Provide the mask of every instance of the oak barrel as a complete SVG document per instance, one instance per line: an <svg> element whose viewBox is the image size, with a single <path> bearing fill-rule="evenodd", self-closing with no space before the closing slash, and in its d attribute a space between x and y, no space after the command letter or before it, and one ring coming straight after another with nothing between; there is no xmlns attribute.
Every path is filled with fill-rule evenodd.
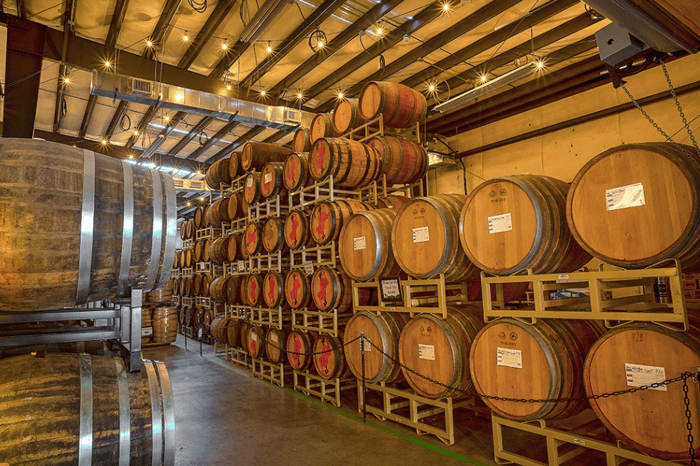
<svg viewBox="0 0 700 466"><path fill-rule="evenodd" d="M240 165L243 172L253 170L260 171L265 163L270 162L284 162L288 155L292 153L292 150L280 145L262 142L250 141L245 144L240 157Z"/></svg>
<svg viewBox="0 0 700 466"><path fill-rule="evenodd" d="M257 359L262 359L265 355L265 341L266 329L261 325L249 325L247 330L248 352L251 357Z"/></svg>
<svg viewBox="0 0 700 466"><path fill-rule="evenodd" d="M306 210L294 210L285 217L284 226L284 234L285 242L290 249L296 249L304 247L310 247L316 244L310 229L310 213Z"/></svg>
<svg viewBox="0 0 700 466"><path fill-rule="evenodd" d="M336 104L332 115L332 119L334 130L338 135L342 135L364 124L364 120L360 114L359 107L359 99L340 99Z"/></svg>
<svg viewBox="0 0 700 466"><path fill-rule="evenodd" d="M391 383L402 377L399 362L399 351L398 347L400 334L408 319L407 314L395 313L382 313L378 315L367 311L357 311L348 322L345 328L344 337L346 342L353 342L344 348L346 359L349 368L356 377L362 381L362 343L356 340L364 331L365 343L365 381L372 383L386 382Z"/></svg>
<svg viewBox="0 0 700 466"><path fill-rule="evenodd" d="M288 330L285 328L279 329L273 326L269 326L265 338L265 352L269 361L273 364L283 364L286 358L284 346L287 340Z"/></svg>
<svg viewBox="0 0 700 466"><path fill-rule="evenodd" d="M423 147L416 143L401 137L383 136L376 136L368 140L366 144L377 150L384 162L383 169L381 174L386 175L386 179L387 185L402 184L410 184L422 179L425 175L429 165L427 152Z"/></svg>
<svg viewBox="0 0 700 466"><path fill-rule="evenodd" d="M244 180L243 197L248 206L255 204L261 201L262 197L260 189L261 180L260 179L260 172L254 172L247 174Z"/></svg>
<svg viewBox="0 0 700 466"><path fill-rule="evenodd" d="M153 326L153 332L152 339L154 343L170 343L175 342L177 334L178 324L178 308L175 306L158 306L153 311L153 318L152 322Z"/></svg>
<svg viewBox="0 0 700 466"><path fill-rule="evenodd" d="M357 141L341 138L330 138L326 137L315 141L309 154L309 167L311 176L317 180L323 180L333 175L334 186L355 188L365 186L371 183L381 175L384 167L383 158L375 148Z"/></svg>
<svg viewBox="0 0 700 466"><path fill-rule="evenodd" d="M244 351L248 352L249 349L248 330L251 324L246 321L240 321L238 326L239 336L239 340L238 342L240 346Z"/></svg>
<svg viewBox="0 0 700 466"><path fill-rule="evenodd" d="M590 396L622 390L674 378L685 372L696 372L700 364L700 320L691 315L689 331L683 332L673 331L655 324L643 323L629 324L605 333L591 348L585 361L584 376L586 394ZM655 389L650 389L620 396L590 400L591 405L598 417L612 433L625 443L653 457L672 460L689 458L683 387L682 381ZM689 379L688 384L697 396L689 396L690 410L694 414L700 412L700 400L697 395L697 387ZM695 426L697 417L693 416Z"/></svg>
<svg viewBox="0 0 700 466"><path fill-rule="evenodd" d="M292 149L296 152L308 152L312 144L310 136L310 129L306 128L299 127L295 132L293 137L292 144Z"/></svg>
<svg viewBox="0 0 700 466"><path fill-rule="evenodd" d="M261 196L268 199L278 195L283 197L288 193L284 183L284 162L268 162L262 168L260 177L261 183Z"/></svg>
<svg viewBox="0 0 700 466"><path fill-rule="evenodd" d="M214 339L218 342L224 344L228 344L228 332L227 332L230 319L222 315L214 318L211 324L211 334Z"/></svg>
<svg viewBox="0 0 700 466"><path fill-rule="evenodd" d="M172 178L160 171L146 169L115 158L61 144L38 140L3 138L0 143L0 251L0 311L30 311L67 307L108 298L127 296L131 288L150 290L164 288L169 280L175 252L177 228L176 194Z"/></svg>
<svg viewBox="0 0 700 466"><path fill-rule="evenodd" d="M309 157L308 153L302 152L296 152L289 155L284 164L284 177L283 175L284 184L288 191L293 192L307 185L312 179L309 170Z"/></svg>
<svg viewBox="0 0 700 466"><path fill-rule="evenodd" d="M395 195L391 195L377 199L377 208L400 209L404 205L411 202L411 198L405 196Z"/></svg>
<svg viewBox="0 0 700 466"><path fill-rule="evenodd" d="M482 270L495 274L508 275L527 268L538 274L564 272L573 272L587 263L592 258L574 240L566 222L566 196L569 186L561 180L541 175L517 175L485 181L471 192L461 212L460 221L460 239L463 249L471 261Z"/></svg>
<svg viewBox="0 0 700 466"><path fill-rule="evenodd" d="M333 202L327 201L318 202L311 213L310 224L310 229L313 239L319 244L324 245L338 239L346 221L354 214L373 209L370 205L356 200L344 199Z"/></svg>
<svg viewBox="0 0 700 466"><path fill-rule="evenodd" d="M264 224L261 222L254 222L249 224L244 231L242 242L246 252L249 255L259 254L262 250L263 246L263 232Z"/></svg>
<svg viewBox="0 0 700 466"><path fill-rule="evenodd" d="M247 275L244 282L246 304L255 307L260 307L263 301L262 296L263 282L262 275L256 273Z"/></svg>
<svg viewBox="0 0 700 466"><path fill-rule="evenodd" d="M227 338L227 344L232 347L240 347L240 328L243 321L237 319L231 318L229 321L228 326L226 330Z"/></svg>
<svg viewBox="0 0 700 466"><path fill-rule="evenodd" d="M231 183L231 179L229 171L229 158L224 159L221 159L213 163L206 171L205 180L206 184L213 190L218 191L222 183L227 185Z"/></svg>
<svg viewBox="0 0 700 466"><path fill-rule="evenodd" d="M209 287L209 296L216 302L228 304L238 304L239 300L239 292L240 286L237 276L221 276L223 277L218 277L212 281Z"/></svg>
<svg viewBox="0 0 700 466"><path fill-rule="evenodd" d="M209 206L204 206L200 205L195 209L192 220L194 221L194 225L195 231L206 227L208 224L206 217L206 211Z"/></svg>
<svg viewBox="0 0 700 466"><path fill-rule="evenodd" d="M469 394L473 389L469 366L469 351L475 337L483 325L483 311L481 306L448 306L446 320L431 314L419 315L409 320L401 332L399 343L399 359L402 365L402 372L409 385L419 394L428 398L459 397ZM430 380L419 375L428 376Z"/></svg>
<svg viewBox="0 0 700 466"><path fill-rule="evenodd" d="M335 269L327 266L320 266L315 271L311 280L311 290L313 302L318 310L323 311L331 311L336 308L338 313L342 313L352 311L352 281L348 275L340 268Z"/></svg>
<svg viewBox="0 0 700 466"><path fill-rule="evenodd" d="M240 162L240 158L241 152L232 152L229 158L229 177L231 181L235 180L242 175L244 171L241 169Z"/></svg>
<svg viewBox="0 0 700 466"><path fill-rule="evenodd" d="M310 334L299 330L292 330L288 335L285 346L287 355L287 360L294 370L301 371L307 370L312 366L313 360L312 352L313 350L313 341Z"/></svg>
<svg viewBox="0 0 700 466"><path fill-rule="evenodd" d="M228 213L228 208L229 198L224 197L215 201L215 202L210 205L206 212L206 223L211 226L215 228L221 228L221 224L231 222Z"/></svg>
<svg viewBox="0 0 700 466"><path fill-rule="evenodd" d="M319 139L329 137L334 137L338 136L333 125L333 118L331 113L319 113L312 120L310 128L310 139L312 146Z"/></svg>
<svg viewBox="0 0 700 466"><path fill-rule="evenodd" d="M311 294L311 284L309 279L303 271L304 270L296 269L290 271L285 280L285 301L294 309L300 309L306 307L310 309L315 308Z"/></svg>
<svg viewBox="0 0 700 466"><path fill-rule="evenodd" d="M367 120L373 119L381 113L384 125L395 128L403 128L411 126L417 122L424 121L427 109L427 101L424 95L400 83L382 81L376 81L365 84L359 95L359 104L361 115Z"/></svg>
<svg viewBox="0 0 700 466"><path fill-rule="evenodd" d="M274 271L270 271L265 276L263 280L263 300L265 304L265 307L274 309L285 305L285 275L286 274Z"/></svg>
<svg viewBox="0 0 700 466"><path fill-rule="evenodd" d="M280 217L269 217L264 223L262 237L263 248L269 253L273 253L281 250L281 251L285 252L289 249L285 240L284 231L284 226L285 220Z"/></svg>
<svg viewBox="0 0 700 466"><path fill-rule="evenodd" d="M247 216L248 212L247 208L247 204L243 196L243 193L239 191L239 192L234 193L229 197L228 206L228 217L230 221L234 221Z"/></svg>
<svg viewBox="0 0 700 466"><path fill-rule="evenodd" d="M175 456L175 423L173 399L169 376L165 364L159 361L142 360L141 372L128 372L120 358L62 353L49 353L42 357L26 355L0 359L0 430L2 434L0 445L0 460L10 464L49 464L55 466L84 464L105 465L132 464L159 464L173 466ZM90 403L80 402L90 398Z"/></svg>
<svg viewBox="0 0 700 466"><path fill-rule="evenodd" d="M645 268L671 258L678 258L684 271L697 270L700 266L700 169L697 165L700 161L693 147L681 146L690 157L669 143L648 143L623 145L612 148L593 158L578 172L571 185L567 202L567 218L572 233L580 245L591 254L606 262L625 268Z"/></svg>
<svg viewBox="0 0 700 466"><path fill-rule="evenodd" d="M605 329L597 322L581 320L570 320L538 319L537 324L527 324L514 319L506 318L489 323L475 338L469 356L473 382L478 395L523 399L546 400L564 398L573 398L568 401L554 401L527 403L481 398L498 415L509 419L521 421L570 417L582 411L588 404L580 399L584 394L583 373L584 360L589 349Z"/></svg>
<svg viewBox="0 0 700 466"><path fill-rule="evenodd" d="M231 240L231 235L224 237L220 237L216 239L210 244L208 253L210 259L214 264L221 265L225 262L229 262L228 252L229 250L228 242Z"/></svg>
<svg viewBox="0 0 700 466"><path fill-rule="evenodd" d="M243 235L240 233L234 233L228 236L227 248L227 252L226 256L228 261L232 262L236 261L240 259L242 255L242 245Z"/></svg>
<svg viewBox="0 0 700 466"><path fill-rule="evenodd" d="M479 271L468 259L459 245L459 213L466 199L466 195L456 194L442 194L428 197L418 198L403 206L397 213L392 230L392 246L395 258L401 269L411 276L422 279L434 278L443 272L446 282L454 282L479 278Z"/></svg>
<svg viewBox="0 0 700 466"><path fill-rule="evenodd" d="M337 378L342 379L346 379L352 375L346 362L345 353L345 349L342 336L337 337L327 334L320 334L314 341L312 347L314 368L320 377L329 380Z"/></svg>
<svg viewBox="0 0 700 466"><path fill-rule="evenodd" d="M391 241L391 232L397 209L377 209L372 211L360 212L349 218L342 230L338 243L340 260L343 268L350 277L359 281L366 281L374 277L385 278L397 277L401 271L394 257Z"/></svg>

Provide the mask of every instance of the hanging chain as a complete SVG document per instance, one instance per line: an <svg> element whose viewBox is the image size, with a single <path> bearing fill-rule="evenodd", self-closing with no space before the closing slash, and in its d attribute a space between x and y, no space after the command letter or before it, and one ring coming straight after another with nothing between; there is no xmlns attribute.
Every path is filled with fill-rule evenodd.
<svg viewBox="0 0 700 466"><path fill-rule="evenodd" d="M694 466L696 465L695 456L695 450L693 446L694 440L692 432L691 413L690 407L689 388L686 376L683 380L684 403L685 405L685 415L687 422L686 424L688 432L689 454L691 461L690 465ZM692 376L693 381L695 381L695 375Z"/></svg>
<svg viewBox="0 0 700 466"><path fill-rule="evenodd" d="M685 116L675 91L675 89L672 83L665 64L663 60L660 60L661 65L669 87L670 91L685 127L692 142L697 154L700 156L700 149L687 120Z"/></svg>

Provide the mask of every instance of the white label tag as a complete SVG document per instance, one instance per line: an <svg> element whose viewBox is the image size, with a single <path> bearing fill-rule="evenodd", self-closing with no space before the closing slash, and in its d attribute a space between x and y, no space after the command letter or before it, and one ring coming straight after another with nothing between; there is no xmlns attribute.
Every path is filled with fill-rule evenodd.
<svg viewBox="0 0 700 466"><path fill-rule="evenodd" d="M366 242L365 237L358 237L353 239L353 242L354 250L362 250L366 249Z"/></svg>
<svg viewBox="0 0 700 466"><path fill-rule="evenodd" d="M412 229L413 239L413 243L425 242L429 241L429 231L428 226L424 226L426 227L423 227Z"/></svg>
<svg viewBox="0 0 700 466"><path fill-rule="evenodd" d="M198 338L202 338L203 334L203 330L204 329L200 328L198 330Z"/></svg>
<svg viewBox="0 0 700 466"><path fill-rule="evenodd" d="M608 211L616 210L634 207L645 206L645 201L644 192L642 183L636 183L634 184L612 189L606 190L606 206Z"/></svg>
<svg viewBox="0 0 700 466"><path fill-rule="evenodd" d="M247 178L246 185L248 187L252 187L253 185L254 180L252 176L250 176Z"/></svg>
<svg viewBox="0 0 700 466"><path fill-rule="evenodd" d="M264 177L264 183L267 184L271 182L272 178L272 174L270 173L266 173Z"/></svg>
<svg viewBox="0 0 700 466"><path fill-rule="evenodd" d="M304 261L302 265L303 265L304 269L305 272L308 276L313 275L314 271L313 262L306 260L308 261Z"/></svg>
<svg viewBox="0 0 700 466"><path fill-rule="evenodd" d="M522 354L521 350L517 350L497 347L497 366L504 366L514 368L522 369Z"/></svg>
<svg viewBox="0 0 700 466"><path fill-rule="evenodd" d="M240 272L244 272L245 270L245 261L243 260L239 260L238 263L238 271Z"/></svg>
<svg viewBox="0 0 700 466"><path fill-rule="evenodd" d="M488 217L488 221L489 231L490 234L498 233L508 231L512 231L512 221L510 213L509 213Z"/></svg>
<svg viewBox="0 0 700 466"><path fill-rule="evenodd" d="M151 336L153 333L153 328L151 327L143 327L141 332L142 336L142 337L147 336Z"/></svg>
<svg viewBox="0 0 700 466"><path fill-rule="evenodd" d="M397 279L385 279L381 281L381 285L382 295L383 299L387 299L400 298L401 296L399 280Z"/></svg>
<svg viewBox="0 0 700 466"><path fill-rule="evenodd" d="M364 343L363 340L361 338L360 341L360 348L361 352L362 350L364 345L364 350L366 352L370 352L371 350L371 341L369 338L365 337L364 336Z"/></svg>
<svg viewBox="0 0 700 466"><path fill-rule="evenodd" d="M258 341L258 337L257 333L253 332L251 335L251 339L256 342Z"/></svg>
<svg viewBox="0 0 700 466"><path fill-rule="evenodd" d="M435 359L435 349L434 345L426 345L420 344L418 345L419 349L419 358L422 359L430 360L434 361Z"/></svg>
<svg viewBox="0 0 700 466"><path fill-rule="evenodd" d="M277 334L271 333L270 336L270 340L273 342L277 343L279 340L279 336L278 338Z"/></svg>
<svg viewBox="0 0 700 466"><path fill-rule="evenodd" d="M625 368L627 384L628 386L637 387L648 385L666 380L665 372L665 368L663 367L650 366L625 363ZM667 391L667 385L663 385L652 389L662 391Z"/></svg>

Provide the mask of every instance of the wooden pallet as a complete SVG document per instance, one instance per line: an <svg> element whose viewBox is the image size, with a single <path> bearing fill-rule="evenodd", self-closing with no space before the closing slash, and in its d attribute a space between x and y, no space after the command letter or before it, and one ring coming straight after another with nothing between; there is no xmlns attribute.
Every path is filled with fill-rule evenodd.
<svg viewBox="0 0 700 466"><path fill-rule="evenodd" d="M349 379L324 379L307 371L297 371L293 371L294 381L293 387L295 391L300 392L308 396L313 396L327 402L331 403L337 407L341 407L341 395L342 391L355 388L357 384L357 380L353 378Z"/></svg>
<svg viewBox="0 0 700 466"><path fill-rule="evenodd" d="M271 382L283 388L285 387L285 379L289 380L291 377L290 366L283 364L273 364L265 360L252 358L251 361L251 370L254 377Z"/></svg>

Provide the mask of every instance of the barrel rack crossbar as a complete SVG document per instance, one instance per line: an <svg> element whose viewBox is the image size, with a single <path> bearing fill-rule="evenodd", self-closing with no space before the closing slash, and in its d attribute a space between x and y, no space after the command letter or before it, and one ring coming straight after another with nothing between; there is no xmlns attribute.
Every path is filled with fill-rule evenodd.
<svg viewBox="0 0 700 466"><path fill-rule="evenodd" d="M506 419L492 413L492 423L495 461L499 464L510 464L514 463L524 466L548 466L561 465L583 454L588 454L592 451L605 453L605 465L610 466L616 466L628 460L641 464L653 466L678 466L679 463L663 460L629 449L620 441L614 444L600 440L594 437L606 430L596 418L592 410L588 410L582 415L576 417L580 419L579 425L572 428L559 429L548 426L546 421L538 420L525 423ZM547 462L540 462L507 449L507 440L504 436L504 427L539 436L546 444Z"/></svg>
<svg viewBox="0 0 700 466"><path fill-rule="evenodd" d="M685 331L688 325L681 270L677 260L673 266L664 268L650 268L635 270L604 270L603 264L598 271L563 274L545 274L537 275L528 270L523 274L507 276L493 276L482 272L482 293L484 297L484 316L487 321L502 317L509 317L529 320L533 323L542 318L579 319L604 321L607 327L617 326L613 321L645 321L682 324ZM512 310L495 308L491 300L491 284L496 285L497 293L502 293L503 283L531 283L533 291L534 309L524 309ZM667 280L671 303L658 303L654 293L654 282L659 278ZM551 299L550 292L572 289L587 289L590 295L565 299ZM569 308L578 310L561 310Z"/></svg>
<svg viewBox="0 0 700 466"><path fill-rule="evenodd" d="M331 202L335 201L337 197L344 197L358 194L351 190L339 189L334 186L334 180L332 175L330 177L289 193L289 210L295 210L307 208L320 202L327 200Z"/></svg>
<svg viewBox="0 0 700 466"><path fill-rule="evenodd" d="M266 272L273 271L281 273L283 268L287 268L289 264L286 257L283 257L281 250L270 254L261 254L250 256L246 262L248 263L248 268L250 272Z"/></svg>
<svg viewBox="0 0 700 466"><path fill-rule="evenodd" d="M265 380L284 388L285 384L285 378L288 378L292 374L289 372L290 366L283 364L273 364L265 360L252 358L251 361L251 371L253 376L260 379Z"/></svg>
<svg viewBox="0 0 700 466"><path fill-rule="evenodd" d="M300 392L308 396L318 397L323 401L329 402L337 407L341 407L341 395L342 391L355 388L358 380L354 378L342 379L337 378L333 379L325 379L313 374L308 371L299 371L293 370L293 387L295 391Z"/></svg>
<svg viewBox="0 0 700 466"><path fill-rule="evenodd" d="M337 261L336 244L334 240L328 244L321 246L290 250L288 253L290 260L289 266L291 270L305 267L305 263L311 262L314 267L323 266L328 266L332 268L336 268Z"/></svg>
<svg viewBox="0 0 700 466"><path fill-rule="evenodd" d="M248 174L244 174L232 180L230 185L221 184L220 189L222 198L225 193L233 194L237 192L241 192L244 188L244 182L247 175Z"/></svg>
<svg viewBox="0 0 700 466"><path fill-rule="evenodd" d="M212 226L206 227L195 231L195 240L199 241L205 239L214 239L221 236L221 228L216 228Z"/></svg>
<svg viewBox="0 0 700 466"><path fill-rule="evenodd" d="M339 338L339 328L346 324L352 315L338 315L337 308L327 312L322 311L310 310L304 309L292 310L292 328L296 330L311 331L328 334Z"/></svg>
<svg viewBox="0 0 700 466"><path fill-rule="evenodd" d="M229 346L228 350L227 359L228 360L237 365L242 366L248 368L252 359L249 354L241 348L231 347Z"/></svg>
<svg viewBox="0 0 700 466"><path fill-rule="evenodd" d="M281 330L283 325L291 321L291 314L289 310L286 310L281 307L275 308L270 308L250 307L250 317L249 321L254 324L271 326Z"/></svg>
<svg viewBox="0 0 700 466"><path fill-rule="evenodd" d="M449 397L438 400L426 398L407 391L387 386L383 381L379 384L365 383L365 389L377 392L382 396L381 406L374 406L368 401L364 408L370 413L382 421L391 420L415 429L419 435L433 434L447 445L453 445L455 441L454 434L454 422L453 409L463 407L470 408L474 406L474 398L468 398L456 401ZM437 415L444 416L444 428L433 426L426 424L421 420ZM363 413L363 385L358 383L358 412ZM396 413L403 408L408 408L408 416Z"/></svg>
<svg viewBox="0 0 700 466"><path fill-rule="evenodd" d="M86 304L82 307L28 312L0 312L0 324L36 324L24 329L0 330L0 350L4 347L9 347L112 340L116 342L126 357L130 371L139 372L141 365L141 337L142 289L131 290L131 298L110 300ZM85 325L64 325L64 322L78 321Z"/></svg>
<svg viewBox="0 0 700 466"><path fill-rule="evenodd" d="M252 222L254 218L257 222L272 217L280 217L287 214L290 209L290 206L281 204L279 195L274 196L274 197L250 206L248 210L248 221Z"/></svg>
<svg viewBox="0 0 700 466"><path fill-rule="evenodd" d="M243 233L246 228L248 223L247 221L247 217L243 217L232 221L230 223L222 222L222 235L227 236L236 233Z"/></svg>

